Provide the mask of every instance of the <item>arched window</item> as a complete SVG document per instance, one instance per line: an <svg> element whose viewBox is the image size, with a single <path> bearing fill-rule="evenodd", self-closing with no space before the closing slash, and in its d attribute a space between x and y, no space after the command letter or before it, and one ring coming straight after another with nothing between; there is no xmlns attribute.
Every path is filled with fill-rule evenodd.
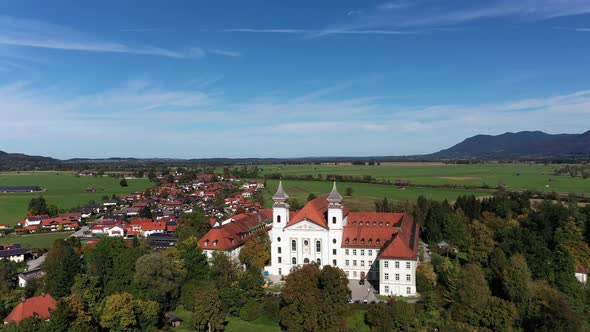
<svg viewBox="0 0 590 332"><path fill-rule="evenodd" d="M294 265L298 264L296 263L296 259L294 256L292 259L292 264Z"/></svg>
<svg viewBox="0 0 590 332"><path fill-rule="evenodd" d="M321 265L321 259L319 258L317 258L317 264L320 265Z"/></svg>
<svg viewBox="0 0 590 332"><path fill-rule="evenodd" d="M337 223L337 218L334 216L332 219L332 223L335 224Z"/></svg>
<svg viewBox="0 0 590 332"><path fill-rule="evenodd" d="M296 240L292 240L291 244L292 250L292 251L296 251L297 249L297 247Z"/></svg>
<svg viewBox="0 0 590 332"><path fill-rule="evenodd" d="M280 236L279 238L278 236L277 241L280 242L281 240Z"/></svg>
<svg viewBox="0 0 590 332"><path fill-rule="evenodd" d="M280 223L281 221L281 217L279 214L277 217L277 223Z"/></svg>
<svg viewBox="0 0 590 332"><path fill-rule="evenodd" d="M336 238L335 240L334 238L332 242L334 243L332 244L334 244L338 243L337 242Z"/></svg>
<svg viewBox="0 0 590 332"><path fill-rule="evenodd" d="M321 243L320 241L316 241L316 252L321 252Z"/></svg>
<svg viewBox="0 0 590 332"><path fill-rule="evenodd" d="M309 244L308 240L304 240L304 245L305 247L309 246Z"/></svg>

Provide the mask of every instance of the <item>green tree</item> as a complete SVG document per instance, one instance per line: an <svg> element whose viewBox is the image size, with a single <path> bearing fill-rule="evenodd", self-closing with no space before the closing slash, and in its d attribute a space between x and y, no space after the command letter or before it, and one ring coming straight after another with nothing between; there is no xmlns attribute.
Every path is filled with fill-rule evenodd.
<svg viewBox="0 0 590 332"><path fill-rule="evenodd" d="M99 322L102 327L111 331L143 331L154 330L155 326L158 322L159 306L157 302L140 300L134 300L131 294L127 293L116 293L105 298L103 303Z"/></svg>
<svg viewBox="0 0 590 332"><path fill-rule="evenodd" d="M121 187L127 187L128 185L127 181L124 177L123 179L121 179L119 183Z"/></svg>
<svg viewBox="0 0 590 332"><path fill-rule="evenodd" d="M508 299L517 305L522 316L528 308L532 295L532 278L525 257L519 253L510 258L509 264L503 269L502 278L503 289Z"/></svg>
<svg viewBox="0 0 590 332"><path fill-rule="evenodd" d="M270 251L271 249L271 244L270 239L266 230L262 229L251 234L246 240L239 254L239 258L241 262L249 267L252 267L260 270L270 261L271 255Z"/></svg>
<svg viewBox="0 0 590 332"><path fill-rule="evenodd" d="M178 242L175 248L177 257L183 261L186 269L187 276L187 280L201 280L206 279L209 275L209 264L207 258L198 244L198 239L192 236L184 240Z"/></svg>
<svg viewBox="0 0 590 332"><path fill-rule="evenodd" d="M217 288L214 287L206 289L201 289L196 295L194 299L194 311L191 325L198 331L205 331L209 332L216 331L220 331L224 329L225 315L224 308L221 300Z"/></svg>
<svg viewBox="0 0 590 332"><path fill-rule="evenodd" d="M46 284L47 292L53 296L57 297L61 297L69 294L71 286L73 285L76 275L83 271L83 266L80 256L68 243L63 240L56 240L47 254L47 256L43 264L43 268L46 273Z"/></svg>
<svg viewBox="0 0 590 332"><path fill-rule="evenodd" d="M175 299L178 295L180 284L184 276L175 267L169 258L157 252L142 256L137 261L135 265L135 271L134 282L137 287L146 298L157 302L163 304L164 308L170 308L171 301Z"/></svg>
<svg viewBox="0 0 590 332"><path fill-rule="evenodd" d="M483 273L480 267L474 264L469 264L462 268L461 276L457 283L457 297L455 302L450 309L453 319L457 321L466 323L472 326L479 326L481 318L487 308L491 294Z"/></svg>
<svg viewBox="0 0 590 332"><path fill-rule="evenodd" d="M28 208L28 215L43 215L48 213L48 207L45 198L42 196L38 196L40 197L33 198L30 200Z"/></svg>
<svg viewBox="0 0 590 332"><path fill-rule="evenodd" d="M345 191L345 195L348 196L352 196L353 192L353 188L351 187L346 187Z"/></svg>
<svg viewBox="0 0 590 332"><path fill-rule="evenodd" d="M307 202L308 202L318 197L313 193L310 193L307 198Z"/></svg>
<svg viewBox="0 0 590 332"><path fill-rule="evenodd" d="M495 243L494 238L494 234L492 230L487 226L483 223L479 221L474 221L471 225L471 235L470 242L468 250L468 254L471 261L480 263L481 264L485 264L487 261L490 254L494 248Z"/></svg>
<svg viewBox="0 0 590 332"><path fill-rule="evenodd" d="M179 218L178 223L179 227L175 231L176 234L180 241L187 239L192 236L193 237L199 239L205 235L211 228L210 222L208 217L198 208L195 212L184 214Z"/></svg>

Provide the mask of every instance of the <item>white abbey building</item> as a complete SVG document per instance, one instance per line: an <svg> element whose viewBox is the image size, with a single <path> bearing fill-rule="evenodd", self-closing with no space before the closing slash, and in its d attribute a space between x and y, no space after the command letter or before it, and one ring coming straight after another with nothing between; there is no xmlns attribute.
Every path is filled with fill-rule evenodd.
<svg viewBox="0 0 590 332"><path fill-rule="evenodd" d="M331 193L317 198L309 202L299 211L290 211L287 201L288 197L280 182L278 189L273 197L272 226L269 235L272 243L271 264L264 269L268 274L279 276L288 274L294 266L315 262L321 265L332 265L343 269L350 280L367 280L374 284L378 283L379 295L416 296L416 270L418 262L418 247L419 237L418 226L410 215L402 213L350 212L341 204L342 196L338 193L335 182Z"/></svg>

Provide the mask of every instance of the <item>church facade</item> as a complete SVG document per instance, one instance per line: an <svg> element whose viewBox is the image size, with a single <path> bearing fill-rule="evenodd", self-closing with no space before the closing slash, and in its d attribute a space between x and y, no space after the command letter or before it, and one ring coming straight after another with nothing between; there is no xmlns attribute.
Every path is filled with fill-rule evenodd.
<svg viewBox="0 0 590 332"><path fill-rule="evenodd" d="M265 268L266 273L277 276L287 275L294 267L314 262L320 265L330 265L343 269L350 280L367 280L373 284L378 284L379 295L412 296L416 295L416 270L418 263L418 251L419 235L418 226L410 215L402 213L350 212L342 203L342 196L338 193L335 182L330 193L309 201L300 211L291 211L287 201L289 197L280 182L277 191L273 197L272 220L272 227L269 231L271 242L271 264Z"/></svg>

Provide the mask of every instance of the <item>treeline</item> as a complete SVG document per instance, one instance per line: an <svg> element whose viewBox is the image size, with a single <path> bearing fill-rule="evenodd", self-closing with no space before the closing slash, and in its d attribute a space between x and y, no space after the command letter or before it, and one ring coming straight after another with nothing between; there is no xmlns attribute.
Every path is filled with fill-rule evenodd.
<svg viewBox="0 0 590 332"><path fill-rule="evenodd" d="M566 165L559 168L555 169L554 174L557 175L568 175L572 177L581 177L584 179L586 179L590 177L590 164L577 164L575 165Z"/></svg>
<svg viewBox="0 0 590 332"><path fill-rule="evenodd" d="M376 305L369 308L366 319L374 331L387 331L431 329L466 331L478 330L483 331L581 331L590 329L590 287L582 285L574 276L576 265L590 269L590 207L580 207L574 202L554 202L546 201L532 207L527 193L498 192L492 197L482 200L469 196L459 197L455 203L432 201L421 197L412 209L414 216L423 228L422 238L433 252L431 264L420 264L417 274L417 290L422 296L419 304L397 303ZM438 246L444 240L449 246Z"/></svg>

